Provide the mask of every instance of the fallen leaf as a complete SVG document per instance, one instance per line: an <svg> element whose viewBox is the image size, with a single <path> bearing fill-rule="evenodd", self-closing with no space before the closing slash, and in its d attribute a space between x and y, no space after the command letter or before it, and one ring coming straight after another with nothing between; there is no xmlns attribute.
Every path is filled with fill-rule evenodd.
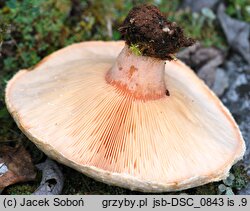
<svg viewBox="0 0 250 211"><path fill-rule="evenodd" d="M0 149L0 188L1 192L7 186L21 182L25 182L34 180L36 177L36 171L30 156L23 146L14 147L8 146L1 146Z"/></svg>
<svg viewBox="0 0 250 211"><path fill-rule="evenodd" d="M249 39L250 33L250 24L247 23L236 19L232 18L225 13L225 8L224 4L220 4L218 8L217 14L218 18L226 37L228 43L231 48L235 51L241 55L248 64L250 64L250 43Z"/></svg>
<svg viewBox="0 0 250 211"><path fill-rule="evenodd" d="M37 168L43 172L42 179L42 180L39 187L37 189L33 194L34 195L57 195L61 194L63 188L64 182L64 178L62 173L56 162L53 161L49 159L48 158L45 162L37 165Z"/></svg>
<svg viewBox="0 0 250 211"><path fill-rule="evenodd" d="M212 47L206 48L202 47L198 42L197 44L186 49L177 54L177 57L193 69L197 73L200 78L204 80L207 85L211 88L213 87L216 79L216 71L218 67L222 64L224 60L224 56L222 52L222 51Z"/></svg>
<svg viewBox="0 0 250 211"><path fill-rule="evenodd" d="M214 56L209 58L209 55L205 64L200 68L199 68L198 72L198 76L205 81L206 84L211 88L212 88L215 82L216 76L216 71L217 67L221 65L223 62L223 57L219 52L215 51L212 52L214 52ZM210 50L212 49L207 49L207 52ZM206 54L210 55L209 54L209 53Z"/></svg>
<svg viewBox="0 0 250 211"><path fill-rule="evenodd" d="M190 8L192 12L199 12L204 8L212 8L219 2L221 1L219 0L198 0L200 1L194 0L183 0L182 3L181 8L185 9L186 8Z"/></svg>

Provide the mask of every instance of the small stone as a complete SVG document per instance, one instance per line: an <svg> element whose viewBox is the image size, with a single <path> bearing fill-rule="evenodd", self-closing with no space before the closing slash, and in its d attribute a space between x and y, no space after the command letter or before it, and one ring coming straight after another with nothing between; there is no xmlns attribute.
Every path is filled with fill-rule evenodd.
<svg viewBox="0 0 250 211"><path fill-rule="evenodd" d="M231 181L235 180L235 176L231 173L229 175L230 180L233 180Z"/></svg>
<svg viewBox="0 0 250 211"><path fill-rule="evenodd" d="M170 29L168 27L164 27L162 30L165 32L170 32Z"/></svg>
<svg viewBox="0 0 250 211"><path fill-rule="evenodd" d="M0 163L0 177L8 171L8 167L4 164L6 163Z"/></svg>
<svg viewBox="0 0 250 211"><path fill-rule="evenodd" d="M223 179L224 184L228 186L232 186L234 179L235 181L235 177L231 172L228 177L224 180Z"/></svg>
<svg viewBox="0 0 250 211"><path fill-rule="evenodd" d="M250 30L250 25L246 22L235 19L227 15L225 11L226 9L225 5L223 3L219 5L217 13L218 18L219 22L220 23L226 37L228 43L231 48L237 53L242 56L247 63L250 64L250 44L249 40Z"/></svg>
<svg viewBox="0 0 250 211"><path fill-rule="evenodd" d="M239 96L237 92L235 90L231 89L231 91L230 89L228 93L227 91L227 98L232 102L237 102L239 100Z"/></svg>
<svg viewBox="0 0 250 211"><path fill-rule="evenodd" d="M224 181L223 179L223 183L227 186L232 186L233 182L233 180L231 180L228 176Z"/></svg>
<svg viewBox="0 0 250 211"><path fill-rule="evenodd" d="M250 169L247 170L247 174L250 178Z"/></svg>
<svg viewBox="0 0 250 211"><path fill-rule="evenodd" d="M227 187L223 184L220 184L218 187L219 193L221 194L225 192Z"/></svg>
<svg viewBox="0 0 250 211"><path fill-rule="evenodd" d="M222 57L215 57L217 58L212 58L212 59L207 61L198 71L198 76L205 81L206 84L211 88L212 88L214 83L215 83L216 74L216 70L217 68L223 61Z"/></svg>
<svg viewBox="0 0 250 211"><path fill-rule="evenodd" d="M235 195L233 191L229 186L228 188L227 186L225 195Z"/></svg>
<svg viewBox="0 0 250 211"><path fill-rule="evenodd" d="M213 92L214 91L217 96L221 96L228 87L229 85L229 80L227 75L223 69L219 68L218 67L215 74L215 78L214 83L212 87Z"/></svg>

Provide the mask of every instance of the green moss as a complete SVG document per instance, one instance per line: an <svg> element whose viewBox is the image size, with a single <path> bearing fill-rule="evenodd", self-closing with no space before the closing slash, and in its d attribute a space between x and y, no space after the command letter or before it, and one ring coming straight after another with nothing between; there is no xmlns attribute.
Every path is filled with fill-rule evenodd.
<svg viewBox="0 0 250 211"><path fill-rule="evenodd" d="M25 184L21 184L13 185L7 188L4 192L4 194L13 195L29 195L33 193L36 189L38 187L37 184L31 183L27 183Z"/></svg>
<svg viewBox="0 0 250 211"><path fill-rule="evenodd" d="M133 44L131 44L130 49L133 53L134 54L137 56L141 56L142 54L138 46L139 45Z"/></svg>
<svg viewBox="0 0 250 211"><path fill-rule="evenodd" d="M248 0L227 0L227 6L226 10L227 14L233 17L246 22L250 22L250 1Z"/></svg>
<svg viewBox="0 0 250 211"><path fill-rule="evenodd" d="M242 165L236 165L232 168L232 172L235 177L234 181L231 187L234 189L239 190L240 190L246 187L248 183L250 178L248 176L246 171Z"/></svg>

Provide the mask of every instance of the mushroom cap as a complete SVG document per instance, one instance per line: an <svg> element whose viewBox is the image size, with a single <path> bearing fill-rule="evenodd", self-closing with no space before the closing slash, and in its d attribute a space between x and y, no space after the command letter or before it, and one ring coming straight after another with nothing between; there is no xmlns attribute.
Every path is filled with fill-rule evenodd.
<svg viewBox="0 0 250 211"><path fill-rule="evenodd" d="M231 166L244 156L245 145L238 127L230 113L208 87L197 77L193 71L180 61L167 61L165 69L165 79L167 87L171 95L157 100L144 101L133 99L106 82L105 75L124 46L124 41L114 42L91 41L71 45L56 52L45 58L31 70L20 70L9 82L6 89L6 103L9 110L19 127L26 135L33 142L50 157L83 173L102 182L140 191L155 192L181 190L223 179L227 176Z"/></svg>

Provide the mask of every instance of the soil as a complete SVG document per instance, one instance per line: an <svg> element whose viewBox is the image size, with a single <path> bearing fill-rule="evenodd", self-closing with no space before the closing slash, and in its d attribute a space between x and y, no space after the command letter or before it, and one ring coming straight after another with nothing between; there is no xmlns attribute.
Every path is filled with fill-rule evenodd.
<svg viewBox="0 0 250 211"><path fill-rule="evenodd" d="M172 54L175 54L180 48L185 47L192 45L195 41L192 39L184 36L183 29L178 26L175 22L171 22L166 19L164 15L160 12L158 8L152 5L139 5L141 6L134 7L129 13L119 30L129 46L133 45L132 44L137 46L143 56L148 56L158 58L164 60L172 60L173 58Z"/></svg>

